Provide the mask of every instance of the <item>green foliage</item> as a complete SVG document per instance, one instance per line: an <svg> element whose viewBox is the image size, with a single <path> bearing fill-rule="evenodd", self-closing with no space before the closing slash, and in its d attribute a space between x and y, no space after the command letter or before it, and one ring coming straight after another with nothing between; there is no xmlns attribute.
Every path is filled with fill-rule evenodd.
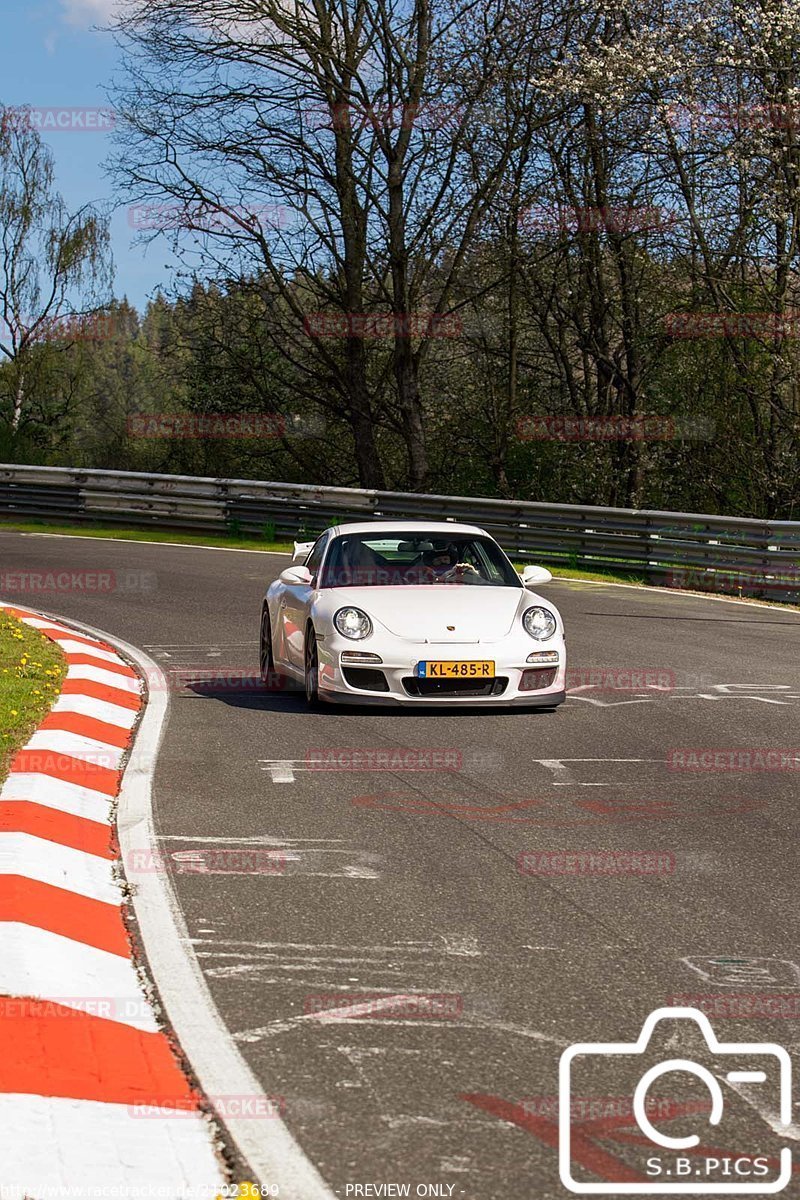
<svg viewBox="0 0 800 1200"><path fill-rule="evenodd" d="M13 754L23 745L38 726L58 695L66 672L66 661L58 645L7 614L0 612L0 784L2 784Z"/></svg>

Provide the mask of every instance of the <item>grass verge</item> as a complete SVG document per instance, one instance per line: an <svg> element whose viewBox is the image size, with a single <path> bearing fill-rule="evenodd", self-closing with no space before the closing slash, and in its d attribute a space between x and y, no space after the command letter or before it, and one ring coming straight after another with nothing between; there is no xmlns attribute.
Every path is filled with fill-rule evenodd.
<svg viewBox="0 0 800 1200"><path fill-rule="evenodd" d="M0 784L5 777L14 754L26 743L48 712L60 691L67 668L66 661L59 647L36 630L30 628L0 609Z"/></svg>
<svg viewBox="0 0 800 1200"><path fill-rule="evenodd" d="M292 552L293 543L276 541L258 537L244 537L231 535L195 534L180 530L167 531L152 529L120 529L103 526L58 524L37 521L21 522L0 519L0 531L85 537L165 544L178 544L207 547L254 550L266 552Z"/></svg>

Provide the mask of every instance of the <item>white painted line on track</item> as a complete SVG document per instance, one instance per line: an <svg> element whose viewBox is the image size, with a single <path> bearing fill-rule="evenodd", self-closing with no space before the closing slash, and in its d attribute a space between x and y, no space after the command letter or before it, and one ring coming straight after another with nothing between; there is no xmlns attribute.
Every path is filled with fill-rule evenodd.
<svg viewBox="0 0 800 1200"><path fill-rule="evenodd" d="M5 532L25 538L84 540L102 544L110 542L118 544L177 547L192 550L215 551L231 553L284 556L293 557L292 552L261 549L256 550L232 547L223 547L180 542L176 543L156 540L103 537L97 537L90 535L22 532L11 529L5 531L0 525L0 533Z"/></svg>
<svg viewBox="0 0 800 1200"><path fill-rule="evenodd" d="M265 765L262 769L267 771L271 774L272 782L276 784L289 784L295 782L294 767L292 761L288 760L283 761L277 760Z"/></svg>
<svg viewBox="0 0 800 1200"><path fill-rule="evenodd" d="M759 608L779 612L784 611L789 615L795 615L798 611L799 606L748 598L723 596L684 589L676 589L647 584L634 584L605 580L589 580L576 577L554 576L552 583L568 582L586 585L590 587L606 587L623 588L641 593L658 593L695 599L703 599L719 602Z"/></svg>
<svg viewBox="0 0 800 1200"><path fill-rule="evenodd" d="M137 879L133 904L150 968L172 1028L204 1092L210 1096L239 1095L261 1095L265 1090L250 1070L216 1008L190 940L184 916L168 875L162 872L136 874L132 858L135 851L159 854L152 809L152 774L163 736L170 699L165 679L158 665L140 650L108 633L74 623L78 627L110 644L136 664L149 683L150 694L119 795L118 830L126 874ZM281 1200L336 1200L335 1196L280 1118L257 1122L229 1115L223 1123L257 1180L279 1185Z"/></svg>

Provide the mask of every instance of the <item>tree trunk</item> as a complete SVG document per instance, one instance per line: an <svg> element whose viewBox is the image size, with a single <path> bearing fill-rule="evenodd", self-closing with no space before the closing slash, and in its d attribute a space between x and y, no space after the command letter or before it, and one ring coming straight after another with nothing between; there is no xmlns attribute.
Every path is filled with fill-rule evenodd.
<svg viewBox="0 0 800 1200"><path fill-rule="evenodd" d="M386 490L386 482L375 439L375 432L372 414L368 409L353 412L351 420L355 444L355 454L360 487L379 490Z"/></svg>
<svg viewBox="0 0 800 1200"><path fill-rule="evenodd" d="M422 492L427 485L429 473L422 403L419 390L417 363L413 354L411 338L418 315L409 313L409 297L407 273L407 249L405 243L405 221L403 209L403 185L400 164L393 162L388 173L389 215L389 231L394 323L393 371L397 389L402 433L408 458L408 485L411 491Z"/></svg>
<svg viewBox="0 0 800 1200"><path fill-rule="evenodd" d="M20 371L14 400L11 425L12 433L16 434L20 427L25 396L25 375L24 371Z"/></svg>

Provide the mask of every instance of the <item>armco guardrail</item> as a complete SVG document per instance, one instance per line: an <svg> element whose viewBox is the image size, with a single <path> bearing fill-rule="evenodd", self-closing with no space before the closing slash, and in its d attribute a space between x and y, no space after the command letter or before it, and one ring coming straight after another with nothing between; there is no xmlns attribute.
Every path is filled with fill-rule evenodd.
<svg viewBox="0 0 800 1200"><path fill-rule="evenodd" d="M800 523L720 516L402 493L267 482L46 467L0 465L0 517L229 533L254 534L280 540L309 538L329 525L346 520L409 518L468 521L485 527L516 558L563 566L634 571L654 582L791 601L800 598Z"/></svg>

